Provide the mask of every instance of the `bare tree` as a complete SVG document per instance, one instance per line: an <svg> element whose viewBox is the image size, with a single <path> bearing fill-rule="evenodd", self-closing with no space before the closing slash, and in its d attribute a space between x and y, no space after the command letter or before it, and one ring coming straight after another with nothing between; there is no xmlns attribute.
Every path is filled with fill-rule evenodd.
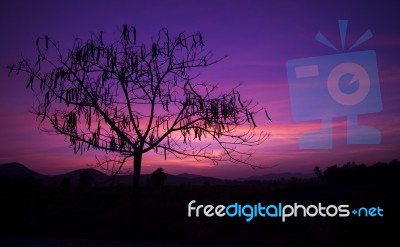
<svg viewBox="0 0 400 247"><path fill-rule="evenodd" d="M125 24L120 31L121 35L116 41L106 42L102 32L93 35L85 41L77 38L70 49L62 49L57 42L47 36L38 38L36 43L37 57L33 63L22 57L19 62L9 67L10 75L15 72L27 74L27 87L36 93L37 101L33 108L38 120L44 124L43 131L65 136L69 141L75 153L83 153L91 149L106 151L105 159L98 160L98 165L117 174L128 159L133 157L133 196L138 196L139 181L143 154L151 151L163 155L166 159L169 155L180 158L189 156L199 160L206 159L216 163L225 160L257 167L248 161L252 153L248 150L238 149L239 145L249 147L258 145L266 140L268 133L255 130L256 125L254 115L264 109L254 102L242 99L237 87L225 93L217 92L217 86L197 81L196 69L210 66L222 60L214 58L212 53L206 50L202 35L198 33L188 35L181 33L172 38L167 29L162 28L150 45L138 44L136 28Z"/></svg>

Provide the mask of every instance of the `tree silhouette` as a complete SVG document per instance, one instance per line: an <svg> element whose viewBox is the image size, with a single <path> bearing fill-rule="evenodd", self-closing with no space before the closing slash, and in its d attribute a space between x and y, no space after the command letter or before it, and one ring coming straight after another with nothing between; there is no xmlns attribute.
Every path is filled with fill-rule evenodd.
<svg viewBox="0 0 400 247"><path fill-rule="evenodd" d="M44 124L41 130L66 137L75 153L82 153L92 149L105 151L105 157L98 160L98 166L117 174L128 159L133 157L133 196L138 198L139 181L143 154L151 151L163 155L165 159L170 155L174 157L183 158L189 156L199 160L207 159L215 163L226 160L255 167L249 160L252 152L238 148L238 146L252 147L266 141L269 133L255 130L256 125L254 114L265 109L250 100L243 100L236 87L226 93L218 92L216 85L196 81L197 74L196 69L209 67L224 58L214 58L212 52L206 50L202 35L198 33L188 35L181 33L172 38L168 30L163 28L149 45L138 43L136 27L124 25L120 31L120 37L112 42L107 42L102 32L93 35L85 41L77 38L70 49L61 48L59 43L47 36L38 38L36 42L37 58L33 63L22 57L17 64L9 66L9 76L14 72L27 74L27 87L36 93L37 103L33 108L38 120Z"/></svg>
<svg viewBox="0 0 400 247"><path fill-rule="evenodd" d="M390 183L397 182L400 175L400 163L398 160L394 160L389 163L379 162L374 164L370 166L366 166L365 164L357 164L354 162L348 162L341 166L334 165L330 166L324 171L323 175L328 183L346 184L375 183Z"/></svg>
<svg viewBox="0 0 400 247"><path fill-rule="evenodd" d="M319 166L315 166L313 172L314 170L314 173L318 179L321 179L323 176L322 172Z"/></svg>
<svg viewBox="0 0 400 247"><path fill-rule="evenodd" d="M162 187L164 185L166 178L167 180L167 175L164 171L163 168L157 168L150 176L150 177L154 185L154 186L158 187Z"/></svg>
<svg viewBox="0 0 400 247"><path fill-rule="evenodd" d="M79 184L81 188L88 188L90 184L93 180L93 176L92 175L88 169L84 169L79 175Z"/></svg>

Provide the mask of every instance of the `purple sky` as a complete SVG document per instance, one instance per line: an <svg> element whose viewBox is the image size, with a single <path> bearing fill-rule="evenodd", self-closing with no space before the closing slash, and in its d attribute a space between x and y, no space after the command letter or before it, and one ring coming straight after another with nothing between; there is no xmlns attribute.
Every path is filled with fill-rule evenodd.
<svg viewBox="0 0 400 247"><path fill-rule="evenodd" d="M164 161L162 156L144 155L143 173L148 173L162 166L167 172L176 174L186 172L229 178L280 172L311 172L316 164L323 168L333 164L342 164L348 161L371 163L399 158L400 142L400 83L400 19L396 5L381 1L300 1L293 3L282 1L147 1L9 1L1 1L0 6L1 54L0 65L5 66L16 61L21 54L30 58L35 50L35 41L38 36L49 35L66 47L70 46L75 37L87 37L92 32L103 30L106 35L115 35L123 23L134 25L138 28L139 42L146 41L155 36L162 26L176 34L182 31L189 33L201 31L207 47L217 56L230 55L218 64L201 72L201 78L220 85L221 90L241 84L242 97L251 98L266 106L274 122L263 126L271 133L271 138L258 148L253 158L255 163L267 165L279 164L276 168L265 170L253 170L248 167L224 164L215 167L206 162L196 163L189 160L170 160ZM382 112L359 116L360 123L373 126L382 132L382 141L380 145L347 145L346 140L346 117L333 118L333 146L332 150L300 150L297 141L299 136L304 130L319 129L319 121L296 123L292 120L288 82L286 74L286 61L294 59L337 54L343 51L335 51L314 40L316 33L321 31L335 46L340 47L340 38L337 20L349 20L345 49L351 46L368 28L375 36L351 51L376 50L383 108ZM28 112L34 100L33 93L25 89L25 78L21 76L8 78L6 69L0 68L0 80L3 86L0 92L0 163L15 161L22 163L34 170L47 174L55 174L85 167L95 162L93 151L82 155L75 155L62 137L47 135L38 131L34 115Z"/></svg>

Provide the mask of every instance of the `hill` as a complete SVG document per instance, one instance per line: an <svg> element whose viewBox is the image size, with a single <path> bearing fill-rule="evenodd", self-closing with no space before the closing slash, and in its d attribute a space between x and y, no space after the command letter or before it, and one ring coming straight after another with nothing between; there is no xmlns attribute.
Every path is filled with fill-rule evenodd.
<svg viewBox="0 0 400 247"><path fill-rule="evenodd" d="M285 180L294 179L292 178L299 179L309 179L315 177L315 175L310 173L311 174L301 173L271 173L273 174L268 174L256 176L253 176L246 178L239 179L239 180L244 181L258 180L259 181L268 181Z"/></svg>
<svg viewBox="0 0 400 247"><path fill-rule="evenodd" d="M113 184L113 177L95 169L79 169L64 174L54 175L44 175L34 171L19 163L9 163L0 165L0 183L10 185L35 185L57 187L62 185L73 186L71 187L79 186L79 178L81 173L86 170L90 173L93 179L90 185L97 187L109 186ZM186 173L183 173L178 175L167 174L165 185L169 186L190 185L194 185L198 186L211 184L214 185L221 185L229 182L262 181L266 181L287 180L292 178L303 179L308 179L314 176L312 174L290 173L269 174L231 180L226 180L212 177ZM127 186L132 186L132 175L119 175L115 177L114 185ZM139 182L143 185L151 185L152 183L149 174L142 174Z"/></svg>
<svg viewBox="0 0 400 247"><path fill-rule="evenodd" d="M45 180L47 185L53 186L57 186L61 184L63 182L61 181L69 180L71 186L78 186L79 184L79 179L80 175L83 171L88 170L92 177L93 178L92 185L97 186L106 186L111 184L111 177L95 169L78 169L65 174L50 176L46 176Z"/></svg>
<svg viewBox="0 0 400 247"><path fill-rule="evenodd" d="M13 162L13 163L0 164L0 176L12 177L21 176L31 176L34 178L39 179L45 176L41 174L31 170L25 166L19 163Z"/></svg>

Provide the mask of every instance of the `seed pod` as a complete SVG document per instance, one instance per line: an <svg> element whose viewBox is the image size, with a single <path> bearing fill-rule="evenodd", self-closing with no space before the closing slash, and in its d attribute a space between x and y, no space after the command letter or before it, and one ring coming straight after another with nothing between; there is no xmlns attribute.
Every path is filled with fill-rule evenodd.
<svg viewBox="0 0 400 247"><path fill-rule="evenodd" d="M10 68L10 70L8 76L9 78L15 66L15 64L13 64Z"/></svg>
<svg viewBox="0 0 400 247"><path fill-rule="evenodd" d="M137 28L133 27L133 35L134 45L136 45L136 29Z"/></svg>
<svg viewBox="0 0 400 247"><path fill-rule="evenodd" d="M45 39L45 51L48 51L48 46L49 38L46 34Z"/></svg>

